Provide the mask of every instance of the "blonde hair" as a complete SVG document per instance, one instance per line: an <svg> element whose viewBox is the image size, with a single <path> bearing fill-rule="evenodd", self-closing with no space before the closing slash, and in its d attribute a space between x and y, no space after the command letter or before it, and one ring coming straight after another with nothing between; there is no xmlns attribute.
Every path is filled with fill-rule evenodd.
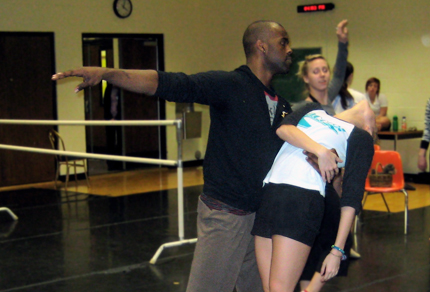
<svg viewBox="0 0 430 292"><path fill-rule="evenodd" d="M317 59L321 59L325 61L326 61L329 71L330 69L330 68L326 59L320 54L315 54L313 55L309 55L305 57L305 60L298 63L299 67L297 74L296 74L298 78L302 81L304 80L304 77L308 75L309 63ZM308 85L305 81L304 83L306 88L304 94L305 95L307 96L309 91L309 83Z"/></svg>

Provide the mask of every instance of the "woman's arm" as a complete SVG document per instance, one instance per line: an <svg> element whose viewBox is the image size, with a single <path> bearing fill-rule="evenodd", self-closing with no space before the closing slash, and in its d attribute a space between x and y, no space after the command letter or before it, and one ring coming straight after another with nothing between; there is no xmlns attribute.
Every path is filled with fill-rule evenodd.
<svg viewBox="0 0 430 292"><path fill-rule="evenodd" d="M333 77L330 82L328 89L328 95L329 101L331 104L336 97L338 95L344 81L344 78L346 69L348 52L347 48L347 44L343 44L339 42L338 47L338 52L336 62L333 71Z"/></svg>
<svg viewBox="0 0 430 292"><path fill-rule="evenodd" d="M380 108L380 112L378 116L379 117L386 116L387 114L388 107L382 107Z"/></svg>
<svg viewBox="0 0 430 292"><path fill-rule="evenodd" d="M430 140L430 99L428 99L426 107L424 121L425 119L425 126L422 138L418 155L418 167L421 171L425 172L427 169L427 157L426 155Z"/></svg>
<svg viewBox="0 0 430 292"><path fill-rule="evenodd" d="M338 231L335 243L333 244L337 247L344 250L345 244L349 233L356 213L355 209L351 207L346 206L341 208L341 217ZM333 248L327 256L324 261L320 272L322 277L325 282L337 275L342 257L343 254L338 250Z"/></svg>
<svg viewBox="0 0 430 292"><path fill-rule="evenodd" d="M427 150L426 148L421 148L419 149L418 158L418 168L423 172L425 172L427 169L427 158L426 154Z"/></svg>
<svg viewBox="0 0 430 292"><path fill-rule="evenodd" d="M330 150L316 142L295 126L291 125L281 125L276 132L279 137L283 140L294 146L315 154L318 158L318 162L321 175L324 181L330 181L333 176L338 173L337 163L342 161L339 157Z"/></svg>
<svg viewBox="0 0 430 292"><path fill-rule="evenodd" d="M342 20L337 26L336 32L338 39L338 51L335 65L332 71L333 73L333 77L329 85L328 91L328 95L330 103L335 99L338 94L343 83L347 64L348 51L347 46L348 48L348 33L347 24L348 24L347 20Z"/></svg>

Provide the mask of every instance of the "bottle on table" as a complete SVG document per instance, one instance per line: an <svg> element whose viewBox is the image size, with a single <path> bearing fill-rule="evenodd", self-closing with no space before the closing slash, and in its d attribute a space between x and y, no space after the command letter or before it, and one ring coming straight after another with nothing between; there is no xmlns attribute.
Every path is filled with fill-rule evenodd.
<svg viewBox="0 0 430 292"><path fill-rule="evenodd" d="M406 132L407 131L407 127L406 118L407 117L403 116L402 121L402 128L401 128L403 132Z"/></svg>
<svg viewBox="0 0 430 292"><path fill-rule="evenodd" d="M395 114L395 116L393 116L393 131L396 132L398 131L398 118Z"/></svg>

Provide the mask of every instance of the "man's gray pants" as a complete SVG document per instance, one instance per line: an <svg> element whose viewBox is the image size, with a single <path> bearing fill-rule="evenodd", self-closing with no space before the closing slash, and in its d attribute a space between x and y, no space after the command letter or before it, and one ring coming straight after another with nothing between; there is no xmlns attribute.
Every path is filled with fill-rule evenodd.
<svg viewBox="0 0 430 292"><path fill-rule="evenodd" d="M254 239L250 232L254 224L255 213L243 216L236 215L216 210L212 210L204 203L199 198L197 223L198 233L198 241L195 249L187 291L188 292L232 292L235 287L238 292L263 292L261 280L259 274L255 256L254 243Z"/></svg>

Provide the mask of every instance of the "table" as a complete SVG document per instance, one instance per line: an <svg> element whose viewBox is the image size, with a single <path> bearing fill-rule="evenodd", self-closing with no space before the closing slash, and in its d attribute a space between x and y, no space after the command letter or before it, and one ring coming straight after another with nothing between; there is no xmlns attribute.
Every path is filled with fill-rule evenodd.
<svg viewBox="0 0 430 292"><path fill-rule="evenodd" d="M423 130L416 130L414 131L407 131L403 132L399 131L395 132L391 131L384 131L378 132L378 138L381 140L393 140L394 142L394 151L396 151L397 143L398 140L410 139L417 138L421 138L423 134Z"/></svg>
<svg viewBox="0 0 430 292"><path fill-rule="evenodd" d="M393 140L394 142L394 151L397 151L396 146L397 148L397 141L407 139L422 138L423 132L423 130L415 130L413 131L399 131L395 132L391 131L382 131L378 132L378 138L381 140ZM407 183L405 183L405 189L410 190L415 190L415 187L414 187Z"/></svg>

